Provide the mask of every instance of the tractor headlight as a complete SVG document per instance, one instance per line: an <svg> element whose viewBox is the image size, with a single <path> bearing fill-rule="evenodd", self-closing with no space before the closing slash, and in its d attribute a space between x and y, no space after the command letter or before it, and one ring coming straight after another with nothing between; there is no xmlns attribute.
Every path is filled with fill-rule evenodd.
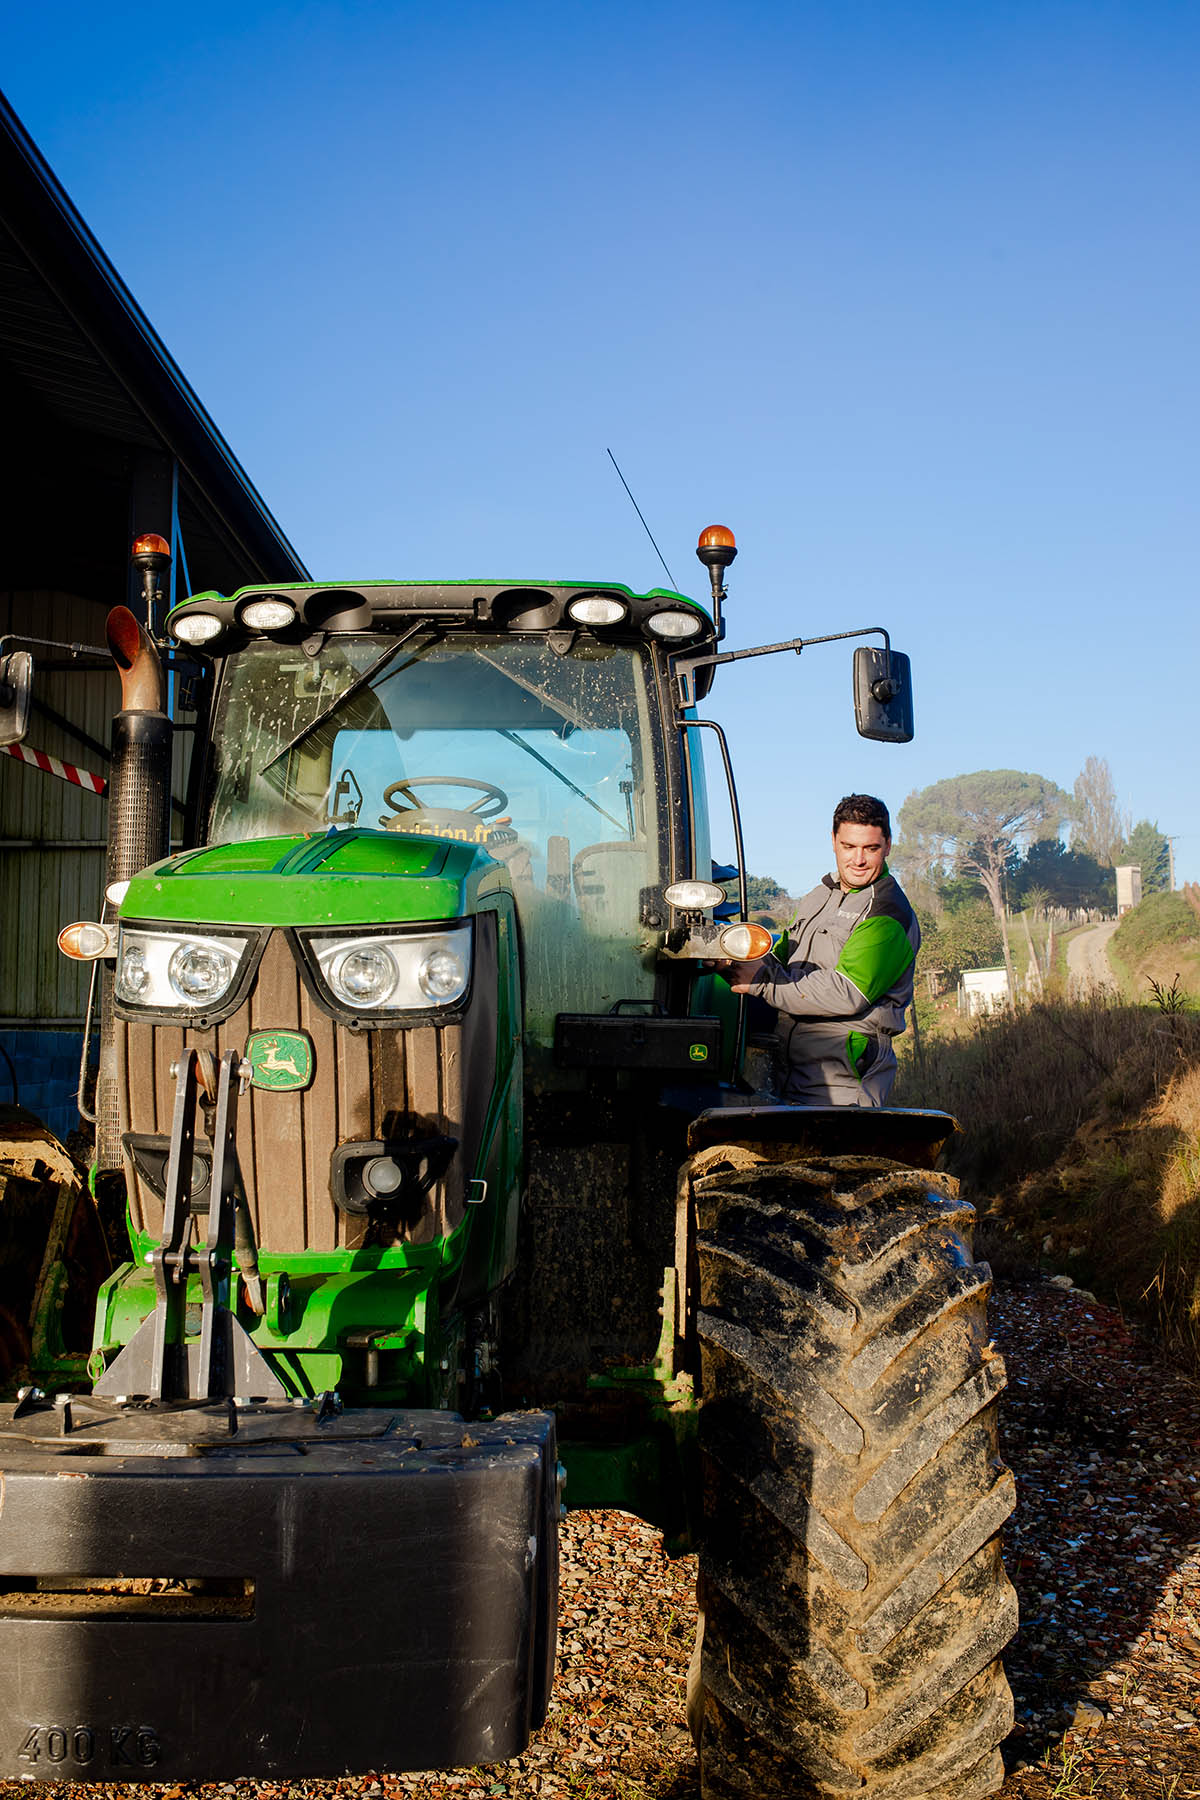
<svg viewBox="0 0 1200 1800"><path fill-rule="evenodd" d="M179 931L169 932L121 926L115 978L115 997L121 1004L156 1010L205 1010L220 1002L232 991L247 948L247 939Z"/></svg>
<svg viewBox="0 0 1200 1800"><path fill-rule="evenodd" d="M144 945L126 940L120 945L115 984L115 990L117 998L128 1003L140 1003L150 981L150 975L147 965Z"/></svg>
<svg viewBox="0 0 1200 1800"><path fill-rule="evenodd" d="M387 1004L396 990L399 974L395 961L387 947L382 944L364 944L339 948L323 958L319 952L319 963L332 991L339 999L352 1006L376 1007Z"/></svg>
<svg viewBox="0 0 1200 1800"><path fill-rule="evenodd" d="M657 612L647 618L645 628L658 638L673 641L678 641L698 635L706 621L700 614L673 608Z"/></svg>
<svg viewBox="0 0 1200 1800"><path fill-rule="evenodd" d="M575 599L568 605L567 612L572 619L585 625L611 625L621 622L628 614L628 606L611 596L591 595Z"/></svg>
<svg viewBox="0 0 1200 1800"><path fill-rule="evenodd" d="M183 943L172 955L168 965L168 980L176 995L188 1006L202 1006L218 999L229 989L236 963L223 946L211 941Z"/></svg>
<svg viewBox="0 0 1200 1800"><path fill-rule="evenodd" d="M313 936L306 939L322 982L336 1006L355 1012L425 1011L454 1004L467 992L471 969L471 926L464 924L429 933L349 937Z"/></svg>
<svg viewBox="0 0 1200 1800"><path fill-rule="evenodd" d="M672 884L664 889L664 898L673 908L686 911L702 911L721 905L726 899L725 890L715 883L696 880L683 880Z"/></svg>
<svg viewBox="0 0 1200 1800"><path fill-rule="evenodd" d="M296 620L296 608L291 602L281 597L269 596L248 602L241 608L239 616L241 623L249 628L265 632L286 628Z"/></svg>
<svg viewBox="0 0 1200 1800"><path fill-rule="evenodd" d="M438 948L425 957L417 970L417 979L422 992L435 1003L446 1003L460 996L465 986L465 969L462 959L452 950Z"/></svg>
<svg viewBox="0 0 1200 1800"><path fill-rule="evenodd" d="M169 627L171 633L177 640L188 644L199 645L209 642L219 636L224 628L223 621L217 616L201 612L186 614L174 621Z"/></svg>

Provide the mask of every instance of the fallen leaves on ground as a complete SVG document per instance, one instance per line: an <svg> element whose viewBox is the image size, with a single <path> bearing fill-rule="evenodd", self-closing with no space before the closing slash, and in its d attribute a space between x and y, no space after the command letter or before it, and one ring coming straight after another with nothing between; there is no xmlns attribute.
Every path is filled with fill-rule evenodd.
<svg viewBox="0 0 1200 1800"><path fill-rule="evenodd" d="M1017 1726L1005 1749L1009 1769L1003 1800L1200 1800L1200 1390L1104 1305L1042 1282L1000 1287L993 1299L993 1325L1011 1377L1003 1412L1004 1454L1017 1473L1020 1505L1006 1537L1008 1567L1022 1598L1022 1628L1006 1659L1017 1705ZM572 1513L564 1526L558 1672L548 1721L524 1754L510 1763L449 1773L368 1775L340 1779L147 1787L62 1785L61 1800L219 1800L496 1800L700 1800L694 1755L683 1721L684 1689L694 1630L695 1558L666 1559L657 1532L624 1513ZM27 1783L3 1782L0 1796L29 1795Z"/></svg>

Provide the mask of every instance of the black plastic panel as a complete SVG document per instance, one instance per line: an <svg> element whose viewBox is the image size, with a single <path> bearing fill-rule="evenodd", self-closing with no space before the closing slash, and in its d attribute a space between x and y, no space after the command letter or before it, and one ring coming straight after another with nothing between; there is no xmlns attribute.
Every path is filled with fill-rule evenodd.
<svg viewBox="0 0 1200 1800"><path fill-rule="evenodd" d="M720 1020L714 1017L672 1018L632 1014L558 1014L555 1025L555 1059L563 1068L661 1070L680 1076L690 1074L699 1079L714 1079L720 1065Z"/></svg>
<svg viewBox="0 0 1200 1800"><path fill-rule="evenodd" d="M260 1408L233 1432L203 1426L187 1445L176 1409L156 1446L154 1414L134 1411L48 1439L44 1415L26 1420L0 1410L0 1453L5 1499L0 1521L0 1593L40 1579L57 1594L41 1617L0 1609L0 1777L173 1782L463 1766L519 1754L546 1707L555 1644L557 1495L553 1421L546 1413L515 1414L468 1426L448 1413L345 1413L323 1426L304 1411L288 1439L288 1408ZM102 1581L167 1574L194 1577L203 1604L176 1618L168 1606L106 1614L92 1593L71 1617L68 1576ZM217 1605L225 1592L253 1595L240 1609Z"/></svg>

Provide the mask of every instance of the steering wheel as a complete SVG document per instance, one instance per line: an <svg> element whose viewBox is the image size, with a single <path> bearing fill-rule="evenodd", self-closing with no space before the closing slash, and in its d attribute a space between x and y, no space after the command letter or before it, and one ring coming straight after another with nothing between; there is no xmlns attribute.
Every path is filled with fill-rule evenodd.
<svg viewBox="0 0 1200 1800"><path fill-rule="evenodd" d="M481 798L468 807L449 809L469 812L484 820L491 820L506 812L509 802L506 792L494 784L472 778L443 775L432 775L393 782L383 792L383 802L396 813L428 810L412 791L416 788L425 788L433 786L475 789L480 790ZM408 805L399 805L396 796L400 796Z"/></svg>

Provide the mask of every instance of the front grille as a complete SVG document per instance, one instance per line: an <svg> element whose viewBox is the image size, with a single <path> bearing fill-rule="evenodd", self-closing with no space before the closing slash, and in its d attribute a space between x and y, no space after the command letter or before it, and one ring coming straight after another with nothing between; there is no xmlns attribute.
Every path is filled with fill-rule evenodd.
<svg viewBox="0 0 1200 1800"><path fill-rule="evenodd" d="M341 1213L330 1194L330 1157L343 1142L452 1136L460 1145L415 1224L394 1230L391 1241L423 1242L444 1234L460 1220L490 1094L496 1006L494 937L486 917L477 935L472 1003L456 1023L394 1030L351 1031L319 1008L302 980L284 931L272 932L246 1003L219 1025L204 1031L116 1019L121 1132L169 1137L176 1087L169 1071L188 1044L220 1055L231 1048L242 1052L250 1032L301 1029L314 1041L315 1079L304 1093L249 1090L239 1103L237 1144L241 1171L260 1248L278 1254L349 1249L380 1240L368 1218ZM134 1227L159 1235L162 1203L125 1157Z"/></svg>

